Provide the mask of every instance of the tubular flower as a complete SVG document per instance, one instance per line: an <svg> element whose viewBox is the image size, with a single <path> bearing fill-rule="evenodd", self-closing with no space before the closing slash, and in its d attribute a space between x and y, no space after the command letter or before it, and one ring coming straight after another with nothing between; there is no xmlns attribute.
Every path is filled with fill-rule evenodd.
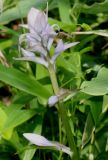
<svg viewBox="0 0 108 160"><path fill-rule="evenodd" d="M80 42L76 42L67 44L63 44L63 42L61 39L57 42L57 46L56 46L54 55L52 57L49 55L50 49L53 43L54 39L57 35L56 31L54 29L55 26L57 26L59 30L59 26L55 25L50 26L48 22L48 16L44 12L34 8L30 8L32 9L29 11L27 19L28 23L27 25L21 25L24 27L28 28L29 32L30 33L22 34L19 38L19 46L20 50L22 53L23 57L19 58L14 58L17 60L34 61L32 62L38 63L44 65L47 69L49 62L53 64L54 64L56 59L60 54L60 53L69 48L79 43ZM22 47L23 43L26 43L26 47Z"/></svg>
<svg viewBox="0 0 108 160"><path fill-rule="evenodd" d="M40 135L33 133L24 133L23 136L33 144L37 146L38 147L43 148L43 147L47 149L48 148L50 147L52 149L58 150L63 152L71 156L72 156L73 153L71 152L70 148L66 146L55 141L50 141L44 137Z"/></svg>

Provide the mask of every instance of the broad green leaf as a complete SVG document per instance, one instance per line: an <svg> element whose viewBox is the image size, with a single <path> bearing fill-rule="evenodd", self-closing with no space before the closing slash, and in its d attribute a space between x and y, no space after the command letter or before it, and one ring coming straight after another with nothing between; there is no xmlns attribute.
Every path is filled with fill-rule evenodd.
<svg viewBox="0 0 108 160"><path fill-rule="evenodd" d="M14 104L26 104L31 101L34 97L33 95L28 94L24 92L20 92L20 90L17 95L15 95L12 101Z"/></svg>
<svg viewBox="0 0 108 160"><path fill-rule="evenodd" d="M81 72L81 70L80 66L81 68L80 64L81 66L80 61L80 57L79 53L72 53L67 61L67 59L65 59L61 54L57 60L57 65L60 67L62 67L67 70L71 72L76 73Z"/></svg>
<svg viewBox="0 0 108 160"><path fill-rule="evenodd" d="M47 100L47 99L50 95L50 94L46 88L37 81L36 80L34 77L30 76L27 74L23 73L20 71L16 69L12 68L8 68L2 65L0 65L0 80L14 87L16 87L16 88L28 93L32 95L37 96L46 100Z"/></svg>
<svg viewBox="0 0 108 160"><path fill-rule="evenodd" d="M38 80L46 77L50 75L49 74L48 72L42 65L38 64L37 64L36 69L36 79Z"/></svg>
<svg viewBox="0 0 108 160"><path fill-rule="evenodd" d="M5 130L10 128L14 128L18 126L19 125L20 125L25 122L31 118L36 114L35 110L29 110L31 109L27 110L23 109L18 109L18 107L15 109L12 108L12 110L11 109L11 106L10 109L11 111L8 112L10 112L8 115L8 117L6 121L3 129Z"/></svg>
<svg viewBox="0 0 108 160"><path fill-rule="evenodd" d="M53 94L53 91L52 86L50 82L50 79L48 71L47 72L46 68L39 64L37 64L36 69L36 80L37 80L41 83L45 85L45 89L46 87L48 91ZM37 99L41 102L42 102L42 99ZM40 104L45 104L43 103L42 103Z"/></svg>
<svg viewBox="0 0 108 160"><path fill-rule="evenodd" d="M32 149L27 149L24 154L24 156L22 160L32 160L33 157L36 151L36 148L30 148Z"/></svg>
<svg viewBox="0 0 108 160"><path fill-rule="evenodd" d="M29 11L31 7L35 7L39 9L41 8L45 8L46 6L47 0L36 0L38 1L34 0L29 0L31 1L27 0L19 0L19 1L15 7L5 10L7 11L2 12L0 19L0 22L1 24L10 22L10 21L20 18L26 17L28 12Z"/></svg>
<svg viewBox="0 0 108 160"><path fill-rule="evenodd" d="M74 31L75 26L74 25L73 23L69 24L65 22L65 23L61 21L51 18L48 18L50 25L57 24L60 28L61 29L66 32L70 32L69 33L73 31ZM70 36L71 36L71 35L70 34Z"/></svg>
<svg viewBox="0 0 108 160"><path fill-rule="evenodd" d="M103 1L105 2L99 3L95 2L93 5L89 6L85 4L83 4L81 8L81 12L89 14L93 14L102 13L108 13L108 0Z"/></svg>
<svg viewBox="0 0 108 160"><path fill-rule="evenodd" d="M68 0L64 0L62 1L58 0L57 3L58 1L58 6L60 17L62 22L65 23L70 24L71 22L70 16L70 12L69 12L71 8L70 1Z"/></svg>
<svg viewBox="0 0 108 160"><path fill-rule="evenodd" d="M7 116L5 112L1 107L0 109L0 136L4 138L5 139L9 140L11 138L13 130L12 128L6 129L4 132L4 129L3 129L8 117Z"/></svg>
<svg viewBox="0 0 108 160"><path fill-rule="evenodd" d="M100 95L104 95L108 93L108 69L104 67L100 69L96 78L94 78L90 81L84 81L81 86L81 92L82 92L92 95L96 96Z"/></svg>
<svg viewBox="0 0 108 160"><path fill-rule="evenodd" d="M2 42L0 42L0 50L1 50L11 47L13 44L13 42L10 38L9 40L6 40Z"/></svg>

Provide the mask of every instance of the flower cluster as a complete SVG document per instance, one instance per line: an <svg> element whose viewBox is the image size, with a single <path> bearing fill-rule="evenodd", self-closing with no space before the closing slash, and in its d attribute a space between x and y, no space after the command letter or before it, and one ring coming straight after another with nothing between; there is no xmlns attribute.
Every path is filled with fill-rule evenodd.
<svg viewBox="0 0 108 160"><path fill-rule="evenodd" d="M55 48L53 56L51 57L49 53L54 40L57 35L56 31L55 30L55 26L57 26L59 28L57 25L54 25L50 26L48 22L48 15L44 12L34 8L31 8L31 9L28 14L28 24L24 26L28 27L29 33L23 34L20 36L19 41L20 50L21 50L23 57L19 58L14 58L18 60L23 60L30 61L44 65L47 69L49 63L54 64L57 58L60 54L60 53L69 48L79 43L80 42L75 42L67 44L64 44L62 40L63 39L59 39ZM22 47L23 42L26 42L26 47Z"/></svg>

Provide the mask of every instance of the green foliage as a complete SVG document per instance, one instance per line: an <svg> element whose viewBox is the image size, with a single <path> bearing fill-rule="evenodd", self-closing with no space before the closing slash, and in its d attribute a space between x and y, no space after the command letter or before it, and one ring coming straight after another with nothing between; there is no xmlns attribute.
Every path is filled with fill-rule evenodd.
<svg viewBox="0 0 108 160"><path fill-rule="evenodd" d="M50 93L46 90L44 86L41 85L38 81L36 82L35 78L31 76L27 76L27 75L21 72L16 69L10 68L8 68L4 66L0 65L0 76L1 74L0 80L1 80L6 83L11 85L19 89L31 94L32 95L44 98L46 99L47 98L50 96ZM44 92L47 94L42 93ZM43 92L40 91L43 90Z"/></svg>
<svg viewBox="0 0 108 160"><path fill-rule="evenodd" d="M63 53L58 58L55 67L57 78L60 88L68 89L64 98L64 103L62 107L66 108L68 118L75 141L75 144L78 149L79 155L79 159L84 160L91 160L90 158L97 160L108 159L108 115L108 61L107 63L108 55L108 0L64 0L60 1L56 0L48 0L49 9L49 24L58 24L61 29L53 43L58 42L58 38L62 38L65 43L70 42L79 41L79 44ZM67 141L66 132L63 125L62 126L61 118L58 112L58 107L56 106L50 108L47 104L50 96L54 95L48 71L42 65L32 63L15 61L12 57L19 57L18 42L19 35L26 32L26 30L19 27L20 24L26 23L26 19L29 9L33 7L44 10L46 9L47 0L0 0L0 11L0 159L3 160L7 159L30 160L52 159L53 160L67 160L72 159L61 152L55 151L51 151L49 147L45 150L40 150L41 148L34 147L23 138L23 133L32 133L41 134L50 140L54 141L58 141L63 144L68 146L69 145ZM52 56L54 49L52 46L51 51Z"/></svg>
<svg viewBox="0 0 108 160"><path fill-rule="evenodd" d="M97 77L95 78L93 78L93 80L86 82L88 81L83 82L81 88L82 86L82 92L92 95L104 95L108 93L108 82L107 84L108 80L108 69L106 68L101 68L98 73Z"/></svg>

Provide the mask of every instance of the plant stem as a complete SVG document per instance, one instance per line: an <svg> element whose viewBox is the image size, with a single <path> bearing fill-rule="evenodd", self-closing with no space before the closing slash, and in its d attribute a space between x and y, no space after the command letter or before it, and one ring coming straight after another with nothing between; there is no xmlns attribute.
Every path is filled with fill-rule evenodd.
<svg viewBox="0 0 108 160"><path fill-rule="evenodd" d="M72 155L72 159L74 160L78 160L79 158L79 157L76 145L74 141L74 137L70 126L69 121L67 114L67 110L66 109L63 105L63 103L59 102L58 105L59 112L62 119L63 124L66 132L68 142L70 147L73 154ZM50 77L52 84L52 85L55 95L58 95L59 89L59 88L55 72L54 67L51 63L50 63L48 68L50 76Z"/></svg>

